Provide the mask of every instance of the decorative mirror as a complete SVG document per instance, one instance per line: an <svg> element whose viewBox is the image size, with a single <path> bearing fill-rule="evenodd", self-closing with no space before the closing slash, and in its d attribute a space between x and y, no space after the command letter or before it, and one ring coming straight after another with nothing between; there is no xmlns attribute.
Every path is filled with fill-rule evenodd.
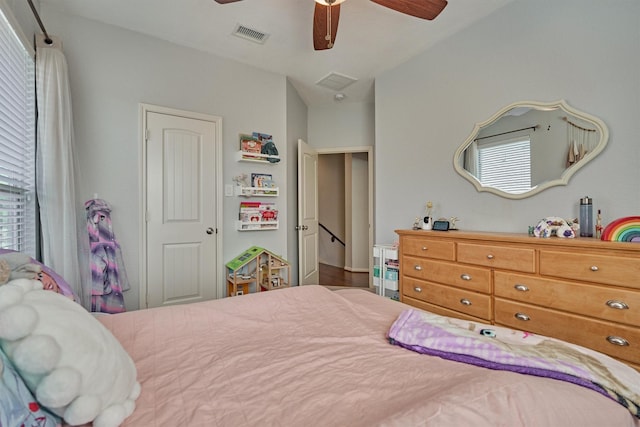
<svg viewBox="0 0 640 427"><path fill-rule="evenodd" d="M473 184L478 191L490 192L506 198L521 199L534 195L547 188L567 184L572 175L598 155L605 147L608 141L608 128L600 119L570 107L563 99L557 102L547 103L531 101L517 102L507 106L484 122L475 124L474 129L466 140L457 150L454 156L454 169Z"/></svg>

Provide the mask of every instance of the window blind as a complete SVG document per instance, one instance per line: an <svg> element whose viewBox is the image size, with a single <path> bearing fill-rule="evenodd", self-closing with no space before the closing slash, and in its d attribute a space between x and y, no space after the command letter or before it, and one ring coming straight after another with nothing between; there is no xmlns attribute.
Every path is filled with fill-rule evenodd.
<svg viewBox="0 0 640 427"><path fill-rule="evenodd" d="M491 186L507 192L516 194L525 192L531 190L531 174L530 141L529 137L524 137L513 140L483 145L478 147L479 166L479 180L486 186Z"/></svg>
<svg viewBox="0 0 640 427"><path fill-rule="evenodd" d="M34 256L36 243L35 194L35 63L28 49L21 40L16 29L11 24L11 16L0 8L0 247L24 252Z"/></svg>

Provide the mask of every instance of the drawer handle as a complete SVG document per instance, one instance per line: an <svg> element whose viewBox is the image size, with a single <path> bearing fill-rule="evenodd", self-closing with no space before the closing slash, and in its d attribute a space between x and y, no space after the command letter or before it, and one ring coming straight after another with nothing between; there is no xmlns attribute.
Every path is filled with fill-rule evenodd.
<svg viewBox="0 0 640 427"><path fill-rule="evenodd" d="M530 319L531 318L527 315L523 313L519 313L519 312L514 315L514 317L517 319L523 321L529 321Z"/></svg>
<svg viewBox="0 0 640 427"><path fill-rule="evenodd" d="M598 267L594 265L595 266L591 266L590 269L591 271L596 272L600 269Z"/></svg>
<svg viewBox="0 0 640 427"><path fill-rule="evenodd" d="M461 304L467 306L471 306L472 304L473 303L469 300L465 298L462 298L460 301Z"/></svg>
<svg viewBox="0 0 640 427"><path fill-rule="evenodd" d="M418 265L415 265L414 268L416 271L420 271L422 270L422 266Z"/></svg>
<svg viewBox="0 0 640 427"><path fill-rule="evenodd" d="M468 274L463 274L459 277L463 280L466 281L470 281L472 279L470 275Z"/></svg>
<svg viewBox="0 0 640 427"><path fill-rule="evenodd" d="M621 301L613 300L607 300L606 305L610 307L610 308L623 310L625 309L629 309L629 306L625 303Z"/></svg>
<svg viewBox="0 0 640 427"><path fill-rule="evenodd" d="M608 342L614 345L621 346L629 346L629 342L625 339L621 337L615 336L607 336L607 338L606 338Z"/></svg>
<svg viewBox="0 0 640 427"><path fill-rule="evenodd" d="M425 251L429 249L425 246L424 245L421 249L423 250L421 251Z"/></svg>
<svg viewBox="0 0 640 427"><path fill-rule="evenodd" d="M488 254L487 257L487 259L491 260L494 259L494 255L490 254Z"/></svg>
<svg viewBox="0 0 640 427"><path fill-rule="evenodd" d="M522 284L515 284L514 287L517 291L525 292L529 291L529 289L526 285Z"/></svg>
<svg viewBox="0 0 640 427"><path fill-rule="evenodd" d="M419 293L422 292L422 288L420 287L414 287L414 291Z"/></svg>

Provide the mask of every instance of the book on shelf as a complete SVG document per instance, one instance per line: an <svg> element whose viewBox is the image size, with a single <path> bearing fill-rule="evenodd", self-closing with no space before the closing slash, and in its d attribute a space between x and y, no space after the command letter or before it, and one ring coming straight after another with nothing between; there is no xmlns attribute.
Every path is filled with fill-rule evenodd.
<svg viewBox="0 0 640 427"><path fill-rule="evenodd" d="M257 173L251 173L251 186L260 188L265 187L272 187L273 181L271 174Z"/></svg>
<svg viewBox="0 0 640 427"><path fill-rule="evenodd" d="M264 160L264 158L260 156L262 149L262 142L252 135L240 134L240 149L242 153L242 158L249 159Z"/></svg>
<svg viewBox="0 0 640 427"><path fill-rule="evenodd" d="M240 203L239 220L243 222L261 223L262 222L275 222L278 218L278 212L275 203L265 202L258 202L248 201Z"/></svg>

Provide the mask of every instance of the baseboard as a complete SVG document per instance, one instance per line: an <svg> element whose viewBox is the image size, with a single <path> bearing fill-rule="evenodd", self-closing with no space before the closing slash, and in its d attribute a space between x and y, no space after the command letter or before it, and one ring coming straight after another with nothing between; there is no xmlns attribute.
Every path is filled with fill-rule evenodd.
<svg viewBox="0 0 640 427"><path fill-rule="evenodd" d="M368 273L370 269L366 268L356 268L344 266L344 270L351 272L358 273Z"/></svg>

